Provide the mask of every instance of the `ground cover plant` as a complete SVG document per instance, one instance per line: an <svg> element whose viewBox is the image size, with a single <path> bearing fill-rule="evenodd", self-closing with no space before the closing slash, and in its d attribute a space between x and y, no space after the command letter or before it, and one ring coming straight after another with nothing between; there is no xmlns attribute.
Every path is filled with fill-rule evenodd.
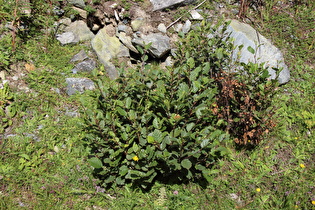
<svg viewBox="0 0 315 210"><path fill-rule="evenodd" d="M83 118L79 114L82 97L87 107L95 111L98 103L92 103L94 97L92 92L79 96L64 97L55 92L54 88L64 89L63 79L72 67L67 61L85 45L59 46L44 30L26 42L19 42L20 36L16 38L19 47L12 51L12 37L6 35L1 37L2 49L0 59L0 67L10 72L17 70L9 64L21 65L21 61L34 64L35 68L26 74L24 82L31 86L32 91L27 93L21 92L16 88L4 86L1 89L0 108L6 119L0 124L6 131L0 134L0 209L173 209L311 209L315 208L314 158L314 89L314 63L313 59L314 37L312 22L315 18L313 1L296 1L266 1L270 7L263 6L262 15L257 16L252 8L247 9L247 14L256 24L257 28L281 48L291 69L291 79L289 83L279 87L275 95L268 95L273 98L265 106L274 108L276 123L268 133L265 126L262 130L265 136L257 141L253 140L250 135L235 135L230 128L243 121L232 122L227 130L228 119L233 119L240 113L250 113L249 109L236 109L236 113L220 116L214 114L218 109L223 113L232 113L224 106L220 109L220 103L211 103L208 112L213 121L208 120L201 111L200 119L205 120L205 125L218 126L218 135L224 137L217 145L209 149L215 152L224 147L223 154L215 153L208 156L215 161L205 175L199 173L209 184L201 185L192 179L182 184L176 183L154 182L146 192L131 187L125 175L125 185L106 189L99 178L93 175L94 168L99 162L93 156L100 158L92 147L86 147L86 129ZM154 79L163 80L166 90L158 90L166 95L172 93L166 92L169 71L160 72L157 66L151 64L152 71L148 71L149 66L141 65L138 70L143 73L133 76L147 82L144 84L131 81L129 85L135 84L133 88L126 91L131 99L139 84L148 95L142 100L154 100L150 107L142 107L142 111L160 108L156 102L159 97L151 83ZM199 129L197 113L185 124L188 115L185 110L197 110L186 104L193 103L183 90L181 93L173 91L174 97L187 101L183 103L182 113L171 115L174 124L182 131L178 136L186 138L185 133L192 134ZM176 69L184 74L178 81L178 90L187 84L189 93L193 95L202 92L203 79L199 80L201 86L196 93L193 87L199 85L186 83L198 72L197 68L206 69L198 60L204 57L199 54L188 62L180 63L184 67ZM145 158L136 153L146 146L132 143L122 150L131 150L129 167L138 167ZM151 121L146 119L138 124L148 125L148 129L162 130L164 123L172 123L171 118L152 116ZM185 158L192 163L178 161L177 166L181 167L183 178L187 178L188 170L193 174L198 174L193 164L196 159ZM126 107L118 102L105 104L108 107L120 107L121 109L111 111L119 123L124 118ZM230 86L242 85L242 80L235 80L236 74L229 80L212 79L212 85ZM235 148L234 141L249 145L249 141L259 143L253 150ZM105 95L108 88L113 88L113 92L106 94L119 96L119 85L108 87L100 82ZM154 148L163 144L146 134L144 140L154 143L148 144ZM229 100L231 108L242 101L230 96L223 100ZM150 180L150 175L145 177L132 175L133 180ZM184 58L192 57L198 46L186 57L186 51L178 52ZM1 12L10 9L6 3L0 4ZM251 65L250 69L264 72L259 66ZM226 55L214 49L214 57ZM213 8L212 2L208 1L202 7ZM195 36L190 36L192 47L196 43ZM260 92L260 88L256 87L251 97ZM123 78L131 80L132 76L124 73ZM121 176L117 171L110 174L117 177ZM137 111L134 101L129 106ZM107 97L100 97L100 103L106 101ZM167 143L163 151L172 149ZM224 89L218 88L212 93L218 93ZM6 21L9 17L3 16L0 21ZM272 119L265 115L267 124ZM116 98L117 101L127 100L127 98ZM237 132L248 134L251 130ZM102 168L107 164L117 164L102 162ZM172 131L165 128L162 133ZM199 146L191 144L190 149ZM216 98L211 97L211 101L215 102ZM125 84L122 79L119 84ZM43 4L45 8L51 6ZM143 61L147 60L143 54ZM208 104L203 101L199 104ZM13 60L9 59L14 54ZM129 74L135 69L130 69ZM73 117L73 112L78 114ZM149 79L143 77L149 75Z"/></svg>

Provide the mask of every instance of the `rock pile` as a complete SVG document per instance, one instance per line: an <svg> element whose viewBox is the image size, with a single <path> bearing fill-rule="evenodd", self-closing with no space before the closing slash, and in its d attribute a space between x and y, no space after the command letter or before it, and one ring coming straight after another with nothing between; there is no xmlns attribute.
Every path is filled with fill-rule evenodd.
<svg viewBox="0 0 315 210"><path fill-rule="evenodd" d="M149 50L148 50L152 57L160 61L165 61L174 45L173 44L177 39L177 32L187 33L191 30L193 21L201 20L208 17L203 17L197 8L189 11L190 15L190 19L183 23L179 21L175 22L166 16L166 12L161 10L183 4L191 4L195 2L194 0L178 0L174 1L164 0L150 0L150 4L145 10L135 4L127 10L114 1L110 1L100 0L98 4L94 5L95 12L87 13L83 10L86 6L83 0L69 0L68 3L72 5L79 12L80 20L61 19L58 24L57 38L61 44L74 44L80 42L89 41L99 61L104 67L109 77L113 80L119 76L115 66L112 61L117 58L131 59L131 54L138 54L137 46L143 47L151 43ZM281 51L249 25L233 19L228 29L235 40L235 45L244 45L243 49L240 53L240 58L242 62L256 62L265 63L269 68L271 78L275 78L275 72L272 68L281 68L282 70L278 79L281 85L288 82L290 77L290 72L284 61ZM83 52L75 56L80 58L73 58L71 62L78 62L73 70L73 73L85 71L90 71L96 67L96 63ZM77 81L81 84L75 84L76 81L72 78L68 78L68 94L71 95L77 91L82 92L85 88L89 89L94 88L90 81L82 79ZM256 50L256 53L252 54L246 50L249 46ZM172 28L175 33L171 33L167 30ZM87 82L87 87L81 83Z"/></svg>

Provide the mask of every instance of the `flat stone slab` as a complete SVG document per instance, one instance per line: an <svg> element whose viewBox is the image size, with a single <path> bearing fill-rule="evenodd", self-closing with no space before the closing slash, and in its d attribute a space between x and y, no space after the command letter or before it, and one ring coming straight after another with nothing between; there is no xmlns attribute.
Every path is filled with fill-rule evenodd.
<svg viewBox="0 0 315 210"><path fill-rule="evenodd" d="M140 45L142 47L151 43L149 50L150 53L157 58L161 58L162 57L167 53L169 52L171 48L170 43L170 38L160 33L150 33L152 34L145 35L141 35L141 37L139 38L134 38L132 41L132 43L136 45Z"/></svg>
<svg viewBox="0 0 315 210"><path fill-rule="evenodd" d="M82 93L86 90L91 90L95 89L95 86L93 81L87 78L66 78L66 83L68 84L66 90L66 92L69 96L74 94L77 93Z"/></svg>

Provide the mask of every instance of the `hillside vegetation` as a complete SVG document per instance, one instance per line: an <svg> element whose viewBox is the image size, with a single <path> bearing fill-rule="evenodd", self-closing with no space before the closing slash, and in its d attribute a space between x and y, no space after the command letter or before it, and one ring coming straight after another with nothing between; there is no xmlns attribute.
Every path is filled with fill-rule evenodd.
<svg viewBox="0 0 315 210"><path fill-rule="evenodd" d="M78 75L95 80L97 89L67 96L65 78L72 75L73 64L68 61L81 50L90 50L89 45L85 43L63 46L56 40L52 25L60 18L52 12L55 5L64 4L65 16L78 15L65 1L43 0L31 1L32 15L25 13L21 0L8 1L0 0L0 163L0 209L311 209L315 209L315 53L315 3L310 0L293 1L289 0L244 0L237 4L228 4L222 0L204 2L198 9L209 11L223 18L216 20L217 24L204 23L193 31L180 37L172 68L161 68L157 62L151 62L147 54L148 46L139 49L139 61L132 69L122 62L118 67L121 76L112 82L104 75L104 67L98 66L92 74L82 73ZM284 54L286 63L291 71L291 80L286 84L279 86L275 80L268 80L267 70L256 64L231 63L229 51L234 47L229 40L221 38L223 19L234 18L248 22L262 34L273 42ZM195 5L185 5L168 11L174 20L180 16L185 20L187 13ZM128 9L133 3L148 9L148 0L133 1L122 0L118 2ZM241 64L250 74L241 74L231 71ZM90 0L85 10L92 13L98 1ZM215 36L203 41L211 29ZM226 5L220 11L217 5Z"/></svg>

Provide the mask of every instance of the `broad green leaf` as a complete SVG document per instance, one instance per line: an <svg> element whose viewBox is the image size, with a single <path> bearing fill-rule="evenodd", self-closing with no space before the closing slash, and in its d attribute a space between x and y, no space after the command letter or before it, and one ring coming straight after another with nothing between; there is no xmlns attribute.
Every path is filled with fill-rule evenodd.
<svg viewBox="0 0 315 210"><path fill-rule="evenodd" d="M21 154L18 156L25 158L26 160L30 160L30 159L29 155L25 154Z"/></svg>
<svg viewBox="0 0 315 210"><path fill-rule="evenodd" d="M202 165L198 164L199 165L195 165L195 169L202 171L207 169L206 168L206 167Z"/></svg>
<svg viewBox="0 0 315 210"><path fill-rule="evenodd" d="M129 169L128 168L126 165L124 165L120 167L119 170L119 175L123 176L127 174Z"/></svg>
<svg viewBox="0 0 315 210"><path fill-rule="evenodd" d="M127 99L126 97L125 105L127 109L130 109L131 103L132 101L130 97L128 97Z"/></svg>
<svg viewBox="0 0 315 210"><path fill-rule="evenodd" d="M189 123L188 125L187 123L186 129L189 133L195 125L195 123Z"/></svg>
<svg viewBox="0 0 315 210"><path fill-rule="evenodd" d="M255 50L250 46L248 46L247 49L250 53L255 54Z"/></svg>
<svg viewBox="0 0 315 210"><path fill-rule="evenodd" d="M117 177L115 181L116 184L119 185L124 185L125 183L125 179L120 178L122 177Z"/></svg>
<svg viewBox="0 0 315 210"><path fill-rule="evenodd" d="M154 128L159 129L159 122L158 118L154 118L153 123Z"/></svg>
<svg viewBox="0 0 315 210"><path fill-rule="evenodd" d="M209 139L206 139L202 141L200 145L201 147L202 148L203 148L209 144Z"/></svg>
<svg viewBox="0 0 315 210"><path fill-rule="evenodd" d="M192 164L190 160L189 159L185 159L181 161L181 166L186 169L190 169L192 166Z"/></svg>
<svg viewBox="0 0 315 210"><path fill-rule="evenodd" d="M103 165L101 160L95 157L88 159L88 161L92 167L97 168L95 169L102 168Z"/></svg>
<svg viewBox="0 0 315 210"><path fill-rule="evenodd" d="M123 109L120 107L116 107L116 109L121 116L127 117L127 112Z"/></svg>
<svg viewBox="0 0 315 210"><path fill-rule="evenodd" d="M134 141L133 146L134 147L132 147L134 152L137 153L139 149L139 147Z"/></svg>
<svg viewBox="0 0 315 210"><path fill-rule="evenodd" d="M99 127L100 129L104 129L105 127L105 122L106 121L102 120L99 122Z"/></svg>
<svg viewBox="0 0 315 210"><path fill-rule="evenodd" d="M195 62L193 57L189 57L191 58L188 58L187 63L191 69L195 67Z"/></svg>
<svg viewBox="0 0 315 210"><path fill-rule="evenodd" d="M202 115L202 111L208 109L206 107L202 106L198 108L197 107L196 114L197 118L200 119L200 118L203 114Z"/></svg>
<svg viewBox="0 0 315 210"><path fill-rule="evenodd" d="M148 143L152 144L153 142L154 144L154 137L152 136L147 136L147 139Z"/></svg>
<svg viewBox="0 0 315 210"><path fill-rule="evenodd" d="M109 176L106 180L105 178L105 183L110 183L114 181L115 180L115 176L111 176L113 175Z"/></svg>
<svg viewBox="0 0 315 210"><path fill-rule="evenodd" d="M222 59L223 57L223 48L219 48L217 49L216 50L216 55L218 59Z"/></svg>

